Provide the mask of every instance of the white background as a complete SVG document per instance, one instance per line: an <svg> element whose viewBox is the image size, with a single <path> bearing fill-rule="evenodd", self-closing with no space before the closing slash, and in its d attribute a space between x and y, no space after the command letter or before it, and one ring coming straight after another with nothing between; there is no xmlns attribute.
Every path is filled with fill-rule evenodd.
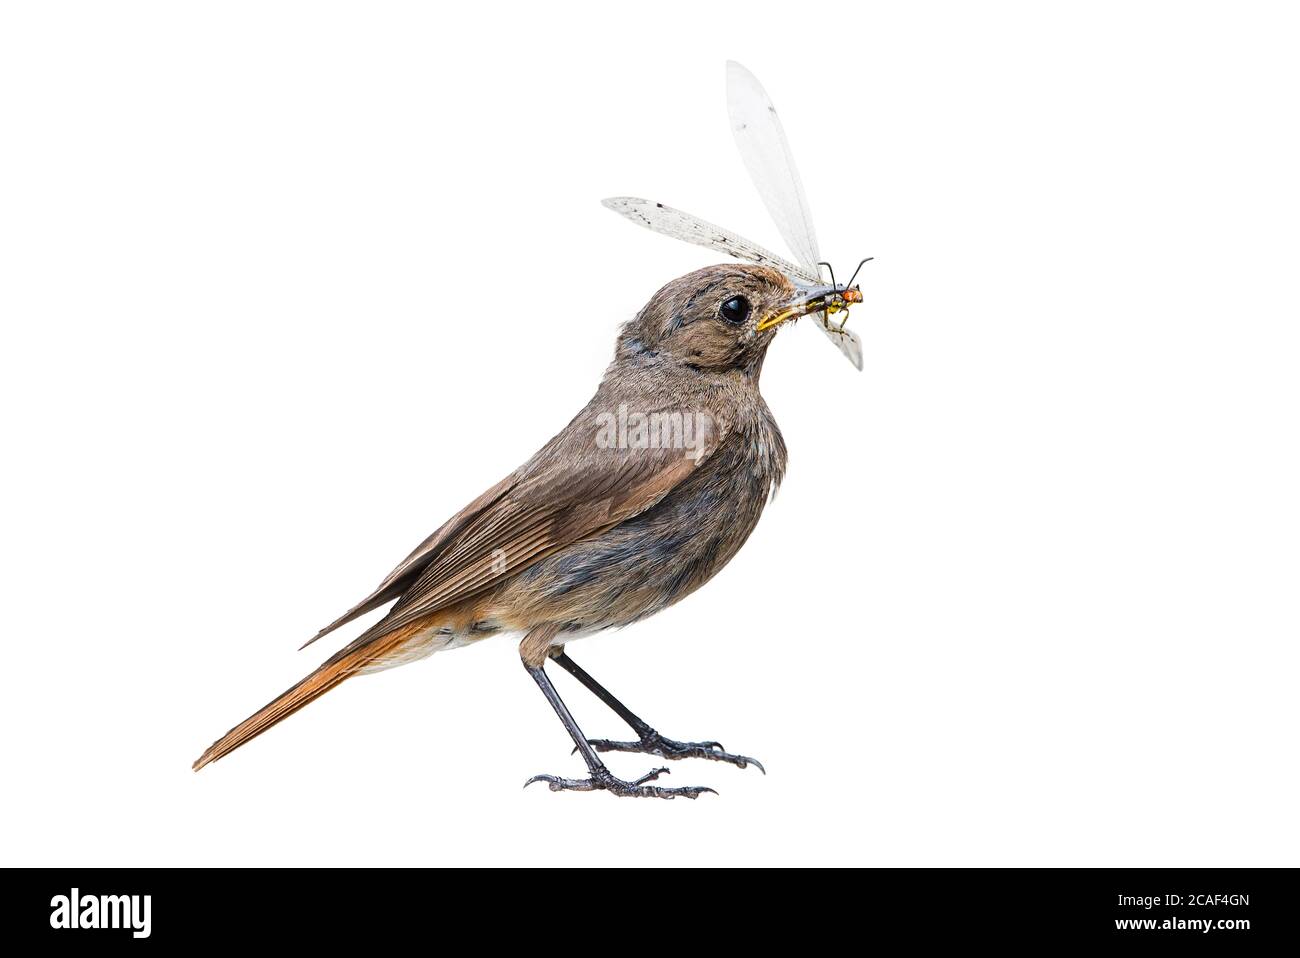
<svg viewBox="0 0 1300 958"><path fill-rule="evenodd" d="M10 4L0 18L0 316L3 320L3 861L20 865L451 864L1297 865L1298 403L1296 25L1283 4L865 4L725 5ZM718 257L635 229L598 206L604 195L650 195L780 247L729 139L722 77L727 57L754 69L781 109L817 217L823 252L843 267L874 253L852 321L866 342L866 371L859 375L806 324L775 342L762 383L792 452L788 480L741 555L709 586L652 621L573 646L574 657L669 736L717 739L766 761L769 775L703 762L676 763L667 784L710 784L722 793L694 802L643 802L519 787L534 772L580 773L563 730L503 639L350 683L200 775L189 764L217 736L312 668L357 628L299 654L295 647L360 597L442 520L533 452L588 399L611 353L615 331L663 282ZM623 734L620 723L560 672L555 681L591 735ZM653 759L615 755L614 771L638 775Z"/></svg>

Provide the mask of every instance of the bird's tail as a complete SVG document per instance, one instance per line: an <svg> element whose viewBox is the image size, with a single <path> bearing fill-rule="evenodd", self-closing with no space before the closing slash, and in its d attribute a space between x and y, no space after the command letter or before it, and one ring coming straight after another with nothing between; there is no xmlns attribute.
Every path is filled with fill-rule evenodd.
<svg viewBox="0 0 1300 958"><path fill-rule="evenodd" d="M302 680L214 742L193 764L194 771L221 758L262 733L355 674L375 668L402 646L417 629L409 627L344 649Z"/></svg>

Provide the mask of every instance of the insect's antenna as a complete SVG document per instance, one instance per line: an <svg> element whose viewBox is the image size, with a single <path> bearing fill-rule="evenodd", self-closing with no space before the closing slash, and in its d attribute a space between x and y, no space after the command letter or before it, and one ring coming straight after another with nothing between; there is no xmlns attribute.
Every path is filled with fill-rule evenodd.
<svg viewBox="0 0 1300 958"><path fill-rule="evenodd" d="M824 261L820 261L816 264L819 266L825 266L830 272L832 286L837 286L833 268L829 262Z"/></svg>
<svg viewBox="0 0 1300 958"><path fill-rule="evenodd" d="M851 288L855 279L862 267L864 265L874 259L874 257L867 257L859 263L852 276L846 285L846 288Z"/></svg>

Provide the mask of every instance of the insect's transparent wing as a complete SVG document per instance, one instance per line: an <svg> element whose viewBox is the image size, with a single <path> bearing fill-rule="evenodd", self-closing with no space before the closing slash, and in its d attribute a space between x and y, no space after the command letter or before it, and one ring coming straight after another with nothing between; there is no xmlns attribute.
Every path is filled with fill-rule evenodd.
<svg viewBox="0 0 1300 958"><path fill-rule="evenodd" d="M808 283L820 283L817 269L793 264L731 231L722 228L684 212L659 203L633 197L617 197L603 200L603 205L635 223L660 234L721 252L731 257L775 268L790 277Z"/></svg>
<svg viewBox="0 0 1300 958"><path fill-rule="evenodd" d="M757 79L744 67L733 61L727 61L727 99L732 131L739 151L760 195L786 243L802 267L815 271L820 256L811 214L797 169L782 126L771 100Z"/></svg>
<svg viewBox="0 0 1300 958"><path fill-rule="evenodd" d="M827 336L831 341L860 372L863 368L863 353L861 341L853 331L846 329L842 331L821 313L812 316L814 322Z"/></svg>

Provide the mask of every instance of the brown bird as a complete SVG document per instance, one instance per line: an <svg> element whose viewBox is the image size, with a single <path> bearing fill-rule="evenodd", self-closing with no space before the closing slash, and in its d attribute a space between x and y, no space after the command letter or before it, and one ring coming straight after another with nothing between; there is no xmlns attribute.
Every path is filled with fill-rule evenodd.
<svg viewBox="0 0 1300 958"><path fill-rule="evenodd" d="M709 788L647 785L668 770L661 767L630 783L614 778L596 753L613 750L648 753L669 759L695 757L763 768L754 758L726 752L717 741L681 742L666 738L623 705L565 654L567 641L632 623L679 601L713 577L743 546L786 468L786 449L780 432L758 389L762 363L778 326L812 313L818 327L861 370L862 346L854 334L830 319L863 299L855 282L823 284L812 216L771 98L748 70L733 62L727 65L728 104L735 138L743 159L797 262L789 262L745 238L669 206L632 197L609 198L604 204L640 226L758 265L722 265L699 270L665 285L621 332L614 357L594 397L573 421L525 464L456 514L394 569L372 594L314 638L396 599L386 616L291 689L217 740L194 764L196 769L222 757L354 674L383 670L502 632L522 634L521 657L587 763L588 779L534 776L554 790L606 790L622 796L696 797ZM637 741L587 740L543 670L548 657L573 675L633 728Z"/></svg>
<svg viewBox="0 0 1300 958"><path fill-rule="evenodd" d="M786 446L758 387L765 354L782 323L843 301L844 287L796 285L779 270L763 266L732 264L704 268L666 284L620 332L613 360L592 400L567 426L521 467L458 512L395 568L371 595L319 633L315 639L395 599L387 615L296 685L221 737L194 764L195 770L226 755L352 676L387 669L499 633L520 633L522 662L556 712L588 767L586 779L536 775L554 790L606 790L621 796L696 797L710 788L648 785L667 770L660 768L630 783L614 777L597 753L612 750L649 753L666 759L698 757L745 767L758 762L710 742L667 739L623 705L567 656L568 641L645 618L686 597L714 576L743 546L786 468ZM636 741L587 740L543 670L548 658L572 674L632 728Z"/></svg>

